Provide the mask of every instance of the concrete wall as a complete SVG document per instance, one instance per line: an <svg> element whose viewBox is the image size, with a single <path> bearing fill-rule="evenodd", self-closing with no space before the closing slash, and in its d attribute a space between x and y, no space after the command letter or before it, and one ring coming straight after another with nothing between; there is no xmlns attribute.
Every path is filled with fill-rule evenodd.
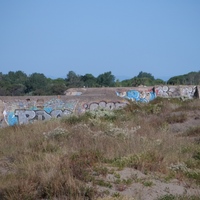
<svg viewBox="0 0 200 200"><path fill-rule="evenodd" d="M94 110L99 108L110 109L118 109L127 105L129 99L130 100L144 102L148 102L154 99L158 96L165 97L170 97L199 98L199 86L155 86L154 88L150 87L124 88L125 87L115 88L73 88L66 91L66 95L58 96L16 96L12 97L6 96L0 96L0 127L10 126L18 124L23 124L32 123L37 120L48 120L52 118L56 118L70 115L74 113L79 114L86 112L88 110Z"/></svg>

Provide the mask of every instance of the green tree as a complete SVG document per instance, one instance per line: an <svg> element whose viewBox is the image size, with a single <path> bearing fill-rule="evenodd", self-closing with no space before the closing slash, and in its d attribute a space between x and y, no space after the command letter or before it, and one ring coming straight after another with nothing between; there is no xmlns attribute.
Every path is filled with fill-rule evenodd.
<svg viewBox="0 0 200 200"><path fill-rule="evenodd" d="M85 87L96 87L97 85L97 79L91 74L86 74L83 76L81 76L81 80L84 84Z"/></svg>
<svg viewBox="0 0 200 200"><path fill-rule="evenodd" d="M171 77L167 82L167 84L176 85L198 85L200 82L200 71L198 72L191 72L187 74Z"/></svg>
<svg viewBox="0 0 200 200"><path fill-rule="evenodd" d="M49 91L48 84L48 80L45 76L44 74L40 73L33 73L33 75L32 73L26 82L26 92L30 94L28 95L44 95L48 94L48 89Z"/></svg>
<svg viewBox="0 0 200 200"><path fill-rule="evenodd" d="M141 73L140 71L137 77L138 78L147 78L151 80L154 80L154 75L153 77L150 73L144 72L141 71Z"/></svg>
<svg viewBox="0 0 200 200"><path fill-rule="evenodd" d="M122 81L121 82L121 86L124 87L129 87L134 86L132 84L132 80L134 79L127 79Z"/></svg>
<svg viewBox="0 0 200 200"><path fill-rule="evenodd" d="M26 86L22 84L21 84L13 83L15 84L10 84L7 88L8 92L9 90L9 95L14 96L23 96L25 93Z"/></svg>
<svg viewBox="0 0 200 200"><path fill-rule="evenodd" d="M67 75L66 82L66 84L68 88L71 87L83 87L83 82L81 81L81 77L78 75L73 71L69 71Z"/></svg>
<svg viewBox="0 0 200 200"><path fill-rule="evenodd" d="M161 79L155 79L154 81L154 85L163 85L167 83Z"/></svg>
<svg viewBox="0 0 200 200"><path fill-rule="evenodd" d="M106 73L100 74L97 78L97 82L99 86L112 87L115 85L115 77L116 76L112 75L111 71L107 72L104 72Z"/></svg>
<svg viewBox="0 0 200 200"><path fill-rule="evenodd" d="M1 83L0 85L1 89L1 95L9 95L13 96L20 95L24 95L25 93L26 88L25 83L26 82L28 77L27 76L24 72L20 71L15 72L11 71L4 75L1 73L0 77Z"/></svg>
<svg viewBox="0 0 200 200"><path fill-rule="evenodd" d="M52 95L63 95L65 91L67 88L65 82L65 80L61 78L57 78L59 79L52 80L51 83L50 89L49 93Z"/></svg>
<svg viewBox="0 0 200 200"><path fill-rule="evenodd" d="M132 85L130 86L138 87L139 85L143 85L144 83L143 84L143 79L142 78L134 77L132 80Z"/></svg>

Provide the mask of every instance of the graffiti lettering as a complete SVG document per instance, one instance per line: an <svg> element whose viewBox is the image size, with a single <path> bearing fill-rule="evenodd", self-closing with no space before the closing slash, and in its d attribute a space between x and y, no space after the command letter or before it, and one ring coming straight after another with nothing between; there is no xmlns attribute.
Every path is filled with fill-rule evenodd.
<svg viewBox="0 0 200 200"><path fill-rule="evenodd" d="M184 86L180 87L166 86L160 86L156 88L156 92L158 96L165 97L186 97L191 99L193 98L196 91L197 91L197 87L195 86Z"/></svg>
<svg viewBox="0 0 200 200"><path fill-rule="evenodd" d="M116 92L117 96L121 97L134 101L144 102L148 102L156 98L156 94L154 90L154 89L149 90L151 91L143 91L131 90L120 92Z"/></svg>
<svg viewBox="0 0 200 200"><path fill-rule="evenodd" d="M122 108L128 104L124 102L110 102L100 101L102 102L97 103L99 102L93 102L88 105L89 104L84 104L84 108L87 110L93 111L97 109L101 109L101 108L109 110L118 109Z"/></svg>
<svg viewBox="0 0 200 200"><path fill-rule="evenodd" d="M67 110L61 111L63 110L54 110L50 113L48 113L44 110L30 110L20 109L16 109L15 111L15 115L17 118L18 124L26 124L36 120L50 120L52 118L59 118L59 117L68 115L72 113L71 111Z"/></svg>

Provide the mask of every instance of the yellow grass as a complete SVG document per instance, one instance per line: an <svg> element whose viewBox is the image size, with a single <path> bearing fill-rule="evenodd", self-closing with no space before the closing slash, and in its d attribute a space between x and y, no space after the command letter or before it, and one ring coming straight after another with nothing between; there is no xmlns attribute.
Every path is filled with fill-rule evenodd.
<svg viewBox="0 0 200 200"><path fill-rule="evenodd" d="M130 103L125 109L113 112L109 111L101 111L101 116L97 113L87 114L77 117L65 118L58 120L45 121L27 125L10 127L0 129L0 199L98 199L113 199L118 198L108 194L101 195L96 186L98 182L94 174L97 173L104 176L109 173L109 169L113 167L120 169L127 167L134 168L144 173L159 173L166 177L171 177L197 184L200 184L200 175L199 171L200 161L198 154L200 150L199 144L188 138L186 134L178 135L170 130L174 120L166 121L175 110L186 112L192 112L195 104L195 110L200 110L200 102L197 100L183 102L176 100L160 99L156 99L156 101L148 104L138 104ZM122 200L128 199L128 197L121 197ZM199 136L195 131L195 137ZM187 167L183 169L182 165ZM183 109L187 107L187 111Z"/></svg>

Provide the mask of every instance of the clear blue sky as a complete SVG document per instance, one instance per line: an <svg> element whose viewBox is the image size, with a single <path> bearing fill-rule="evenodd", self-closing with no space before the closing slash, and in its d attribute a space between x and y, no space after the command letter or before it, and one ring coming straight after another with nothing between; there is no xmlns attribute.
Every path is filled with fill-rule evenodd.
<svg viewBox="0 0 200 200"><path fill-rule="evenodd" d="M92 74L96 76L105 72L111 71L113 75L118 76L132 77L137 76L140 71L151 73L156 78L162 78L185 74L194 71L200 71L200 0L0 0L0 72L5 74L11 71L16 71L20 70L29 75L34 72L43 73L48 77L65 77L69 71L73 71L79 75Z"/></svg>

